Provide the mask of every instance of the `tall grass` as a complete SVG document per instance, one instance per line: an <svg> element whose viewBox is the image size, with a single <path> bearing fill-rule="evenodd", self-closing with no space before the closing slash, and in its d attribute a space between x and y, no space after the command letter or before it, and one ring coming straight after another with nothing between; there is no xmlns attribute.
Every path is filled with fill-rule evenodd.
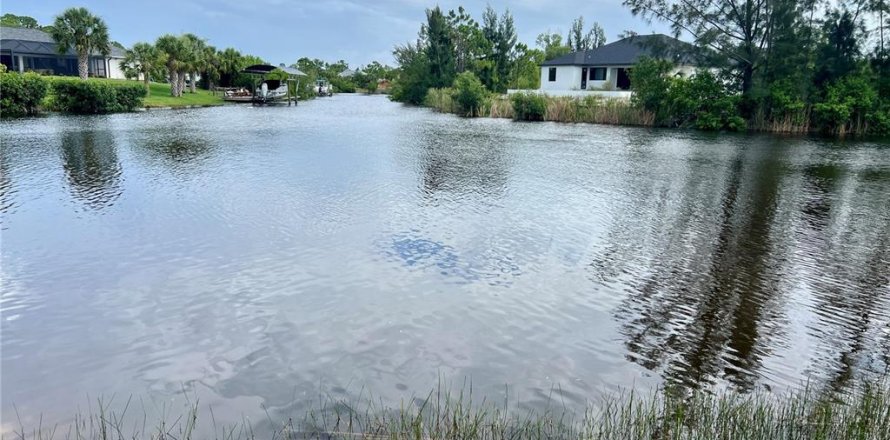
<svg viewBox="0 0 890 440"><path fill-rule="evenodd" d="M541 97L545 102L545 110L543 115L536 119L546 121L576 123L590 123L620 125L655 126L655 115L651 112L633 106L630 101L592 96L582 98L570 97L555 97L546 95ZM525 113L517 111L516 104L509 97L501 95L493 95L486 98L479 112L482 117L519 119ZM428 91L424 101L424 105L437 111L447 113L458 113L457 107L453 101L451 88L436 89L431 87Z"/></svg>
<svg viewBox="0 0 890 440"><path fill-rule="evenodd" d="M434 109L440 112L449 113L456 113L456 107L452 97L453 90L450 88L430 88L427 92L427 94L424 100L424 106Z"/></svg>
<svg viewBox="0 0 890 440"><path fill-rule="evenodd" d="M551 97L546 98L547 105L544 120L562 122L607 124L620 125L654 126L655 122L655 115L651 112L635 107L628 100L605 98L594 96L590 96L582 98L564 97Z"/></svg>
<svg viewBox="0 0 890 440"><path fill-rule="evenodd" d="M505 402L475 401L470 387L451 394L441 386L421 399L413 399L396 407L382 407L369 398L363 402L328 401L308 412L297 422L292 418L271 423L273 427L262 435L255 434L254 426L247 420L220 429L211 410L199 415L199 404L195 399L176 417L165 414L152 425L136 416L136 423L126 424L130 400L118 414L105 402L76 417L72 425L63 430L39 426L30 431L20 426L10 438L50 440L54 438L100 440L138 439L176 439L210 438L227 440L264 438L273 439L522 439L702 439L783 439L792 440L815 439L890 439L890 388L883 384L862 387L850 393L822 394L809 387L782 395L762 393L746 394L727 392L716 394L700 391L688 393L660 390L647 394L630 392L606 397L589 405L583 413L575 414L559 408L537 412L522 412L511 409ZM195 434L200 424L210 424L204 435Z"/></svg>

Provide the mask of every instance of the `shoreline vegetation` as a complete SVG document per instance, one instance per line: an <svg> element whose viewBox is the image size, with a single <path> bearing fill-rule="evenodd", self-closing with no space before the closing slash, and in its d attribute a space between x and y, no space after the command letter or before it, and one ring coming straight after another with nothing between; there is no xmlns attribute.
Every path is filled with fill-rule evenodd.
<svg viewBox="0 0 890 440"><path fill-rule="evenodd" d="M628 67L630 100L614 102L592 98L530 97L511 98L518 119L636 125L716 131L753 131L798 134L819 134L836 137L855 136L890 137L890 42L884 44L884 29L890 26L890 6L885 2L869 4L845 1L815 5L799 0L782 0L749 4L748 14L739 14L735 4L724 0L665 1L622 0L633 15L671 25L674 35L691 37L692 44L680 48L660 47L660 39L640 40L651 53ZM463 7L446 11L438 7L427 9L416 40L393 48L398 69L391 96L397 102L426 106L468 117L488 116L501 117L508 113L500 97L512 90L540 91L543 63L566 54L580 54L607 44L604 30L595 21L586 33L583 16L573 22L567 38L549 31L538 36L535 48L518 41L518 33L509 9L499 14L489 6L477 22ZM675 64L696 66L694 73L675 74ZM618 38L633 38L638 34L625 30ZM869 35L870 30L879 30L879 40Z"/></svg>
<svg viewBox="0 0 890 440"><path fill-rule="evenodd" d="M0 65L0 117L12 117L36 115L43 111L55 111L74 114L99 114L131 111L144 108L185 108L221 105L225 101L213 92L219 87L251 89L256 86L256 77L243 72L246 66L268 63L260 57L242 53L231 47L219 50L203 38L191 33L161 35L154 43L138 42L128 49L111 39L106 22L83 7L67 8L56 16L52 24L42 26L32 17L3 14L2 26L34 29L49 34L61 56L76 55L78 76L52 76L59 73L50 68L24 72L7 71L7 64ZM333 63L302 57L289 66L304 73L298 85L291 84L291 92L303 101L316 97L317 80L331 84L337 92L352 93L360 89L369 93L386 92L393 77L393 68L375 61L352 71L343 59ZM123 54L118 66L126 79L114 79L95 77L96 72L89 68L89 57L100 55L108 58L113 48L120 49ZM288 75L277 68L267 75L267 79L282 79Z"/></svg>
<svg viewBox="0 0 890 440"><path fill-rule="evenodd" d="M218 424L211 408L184 394L184 401L179 409L151 407L162 414L152 419L143 400L130 398L124 402L100 399L89 403L88 413L77 413L67 427L45 426L42 417L38 426L28 429L17 419L11 437L18 440L75 439L81 440L164 439L186 440L196 438L235 440L263 438L282 439L648 439L739 439L760 440L845 439L878 440L890 433L890 387L882 383L862 386L846 393L821 394L808 386L781 395L764 392L741 393L730 391L713 394L703 391L684 392L661 389L649 394L626 392L607 396L590 404L581 414L571 413L554 403L552 408L538 412L513 410L506 402L475 401L470 387L453 394L442 385L426 395L404 401L397 407L384 407L370 397L355 403L324 398L303 415L276 420L266 411L266 420L251 421L246 418L232 426Z"/></svg>

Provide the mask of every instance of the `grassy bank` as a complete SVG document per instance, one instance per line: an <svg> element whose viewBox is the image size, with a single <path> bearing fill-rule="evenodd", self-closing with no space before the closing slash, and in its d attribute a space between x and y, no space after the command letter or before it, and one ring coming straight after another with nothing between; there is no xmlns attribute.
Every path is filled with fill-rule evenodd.
<svg viewBox="0 0 890 440"><path fill-rule="evenodd" d="M222 105L224 102L219 95L214 96L210 91L199 89L193 94L187 91L184 92L182 97L174 97L170 96L170 85L165 83L156 83L152 82L150 85L150 94L143 99L143 103L145 108L203 106ZM110 79L98 78L93 78L88 81L104 82L114 84L128 84L144 86L143 81ZM52 101L54 98L51 91L44 100L44 108L53 108ZM52 81L72 81L78 79L71 77L52 76L54 77L48 77Z"/></svg>
<svg viewBox="0 0 890 440"><path fill-rule="evenodd" d="M473 400L471 393L448 394L438 390L394 408L378 407L371 398L364 403L331 401L300 417L274 421L269 413L265 422L244 421L230 426L218 426L211 410L193 399L178 413L166 413L163 420L147 421L144 410L140 413L132 398L123 409L115 412L108 403L92 402L93 413L77 415L72 426L64 429L36 427L29 431L20 425L11 437L18 439L70 438L75 439L189 439L193 438L246 439L262 438L281 439L313 438L318 439L561 439L838 439L886 439L890 430L890 387L882 385L863 387L849 394L823 395L808 388L783 395L722 393L717 395L700 392L677 394L660 391L647 395L629 393L608 397L594 403L582 414L576 415L557 410L534 413L511 410L505 404ZM270 429L258 429L261 423L272 424ZM271 431L261 436L254 433L261 431Z"/></svg>

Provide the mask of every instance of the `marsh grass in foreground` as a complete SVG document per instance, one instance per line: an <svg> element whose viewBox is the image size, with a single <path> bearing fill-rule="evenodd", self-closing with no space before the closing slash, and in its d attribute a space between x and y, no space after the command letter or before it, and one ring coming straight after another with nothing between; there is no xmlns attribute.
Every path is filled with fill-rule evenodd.
<svg viewBox="0 0 890 440"><path fill-rule="evenodd" d="M276 440L297 439L658 439L890 439L890 387L885 384L866 386L847 394L823 395L808 387L783 395L763 393L741 394L730 392L714 394L699 391L686 394L661 390L645 395L631 392L610 396L592 404L579 416L564 411L520 412L490 401L474 402L472 392L446 393L442 387L423 398L411 400L397 408L378 407L371 398L358 405L331 399L304 415L299 422L292 418L276 422L268 417L273 427L268 434L259 435L249 420L225 427L218 425L211 408L203 409L194 398L181 413L152 423L142 416L126 415L135 407L130 400L119 413L110 411L111 405L101 401L87 413L77 415L72 425L64 429L37 427L29 431L20 426L11 439L174 439L211 438L227 440L265 438ZM209 434L195 434L202 423ZM124 422L136 418L138 423Z"/></svg>

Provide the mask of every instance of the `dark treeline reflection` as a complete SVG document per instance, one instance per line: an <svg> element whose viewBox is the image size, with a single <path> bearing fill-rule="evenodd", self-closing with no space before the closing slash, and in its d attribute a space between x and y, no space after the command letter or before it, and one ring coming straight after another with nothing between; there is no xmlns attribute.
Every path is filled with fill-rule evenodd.
<svg viewBox="0 0 890 440"><path fill-rule="evenodd" d="M464 131L457 133L438 128L430 128L422 133L420 140L422 147L419 151L422 180L422 189L425 195L432 196L439 192L449 192L456 196L475 194L483 196L500 197L506 189L508 170L504 149L503 139L498 139L491 133L477 133ZM477 148L484 144L487 148Z"/></svg>
<svg viewBox="0 0 890 440"><path fill-rule="evenodd" d="M6 146L0 144L0 213L5 213L11 210L14 207L12 195L14 188L10 174L8 151L6 151ZM2 216L0 216L0 223L2 223Z"/></svg>
<svg viewBox="0 0 890 440"><path fill-rule="evenodd" d="M173 127L163 130L137 131L131 140L132 144L137 155L151 162L160 164L178 173L185 172L191 167L198 166L209 158L213 150L211 144L199 133L181 128Z"/></svg>
<svg viewBox="0 0 890 440"><path fill-rule="evenodd" d="M90 209L99 210L112 205L120 196L122 192L121 178L122 170L118 157L113 134L106 130L84 130L82 131L65 131L61 137L61 153L63 165L70 187L72 195Z"/></svg>
<svg viewBox="0 0 890 440"><path fill-rule="evenodd" d="M832 389L842 389L864 372L890 374L890 271L890 182L868 179L872 172L854 173L833 166L808 168L803 174L806 199L803 212L806 223L801 232L807 246L809 264L816 275L806 280L814 294L814 308L818 317L817 322L810 325L807 332L818 342L819 352L811 367L814 372L824 372Z"/></svg>
<svg viewBox="0 0 890 440"><path fill-rule="evenodd" d="M667 382L696 388L723 380L742 390L752 389L767 373L762 369L765 358L792 356L794 344L802 343L789 337L791 323L803 314L814 314L824 321L808 331L820 347L799 362L809 362L807 374L822 379L843 380L854 371L886 371L889 343L887 338L888 246L890 231L888 198L879 194L890 194L887 180L875 180L868 189L859 186L857 174L835 164L798 167L784 160L786 148L778 144L738 149L719 174L707 161L690 160L700 166L688 167L679 192L647 187L649 195L626 200L620 228L610 232L606 248L598 254L590 266L594 281L607 285L620 285L627 295L615 312L625 339L628 359L661 374ZM658 211L659 221L639 214Z"/></svg>

